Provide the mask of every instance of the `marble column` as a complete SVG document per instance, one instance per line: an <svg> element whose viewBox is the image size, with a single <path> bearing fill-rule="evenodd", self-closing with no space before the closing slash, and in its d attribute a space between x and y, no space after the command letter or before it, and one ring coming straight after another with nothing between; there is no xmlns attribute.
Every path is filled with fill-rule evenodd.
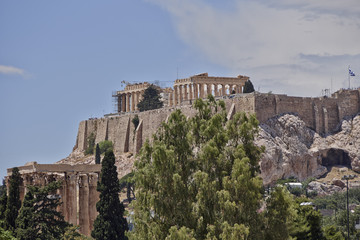
<svg viewBox="0 0 360 240"><path fill-rule="evenodd" d="M89 208L89 184L88 175L86 174L81 174L79 177L79 198L78 196L79 202L79 221L80 231L81 233L89 236L91 233L90 229Z"/></svg>
<svg viewBox="0 0 360 240"><path fill-rule="evenodd" d="M126 94L121 94L121 100L122 98L121 103L121 112L126 112Z"/></svg>
<svg viewBox="0 0 360 240"><path fill-rule="evenodd" d="M168 98L168 104L171 108L173 105L173 93L169 93Z"/></svg>
<svg viewBox="0 0 360 240"><path fill-rule="evenodd" d="M135 93L134 92L130 93L131 95L131 111L134 111L135 109Z"/></svg>
<svg viewBox="0 0 360 240"><path fill-rule="evenodd" d="M66 200L64 200L68 203L66 205L66 209L65 220L72 224L77 225L77 198L77 175L73 173L67 173L66 178Z"/></svg>
<svg viewBox="0 0 360 240"><path fill-rule="evenodd" d="M189 87L189 100L195 99L194 98L194 88L193 84L190 84Z"/></svg>
<svg viewBox="0 0 360 240"><path fill-rule="evenodd" d="M178 103L178 86L174 86L174 97L173 95L174 99L174 105L175 107Z"/></svg>
<svg viewBox="0 0 360 240"><path fill-rule="evenodd" d="M96 204L99 200L99 195L100 193L96 190L98 178L98 174L96 173L90 173L88 177L89 187L89 225L90 231L93 230L93 224L98 214L97 210L96 209Z"/></svg>
<svg viewBox="0 0 360 240"><path fill-rule="evenodd" d="M183 96L184 101L188 100L189 99L188 96L188 86L186 83L184 86L184 98Z"/></svg>
<svg viewBox="0 0 360 240"><path fill-rule="evenodd" d="M130 110L130 93L127 93L126 96L126 112L129 112Z"/></svg>
<svg viewBox="0 0 360 240"><path fill-rule="evenodd" d="M180 106L183 100L183 86L181 85L178 86L179 90L178 92L179 94L179 104Z"/></svg>
<svg viewBox="0 0 360 240"><path fill-rule="evenodd" d="M199 83L200 93L199 99L200 98L204 98L204 84Z"/></svg>

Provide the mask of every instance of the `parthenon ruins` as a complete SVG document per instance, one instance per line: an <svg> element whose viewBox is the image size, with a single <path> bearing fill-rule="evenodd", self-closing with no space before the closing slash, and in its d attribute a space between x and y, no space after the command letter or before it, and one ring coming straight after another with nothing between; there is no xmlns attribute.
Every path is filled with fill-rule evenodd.
<svg viewBox="0 0 360 240"><path fill-rule="evenodd" d="M240 75L237 77L209 77L207 72L201 74L195 75L188 78L175 80L173 89L159 89L163 94L163 99L166 106L173 107L198 98L205 98L210 94L216 97L242 93L245 82L249 80L249 77ZM133 112L138 110L137 105L140 101L143 93L150 85L148 82L137 84L128 84L123 91L117 91L115 95L113 95L116 99L118 113L125 112Z"/></svg>

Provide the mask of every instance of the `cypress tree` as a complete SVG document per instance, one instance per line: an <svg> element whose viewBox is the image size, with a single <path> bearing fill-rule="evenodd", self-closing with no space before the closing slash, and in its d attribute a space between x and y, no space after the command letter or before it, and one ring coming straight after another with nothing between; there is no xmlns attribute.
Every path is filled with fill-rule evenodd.
<svg viewBox="0 0 360 240"><path fill-rule="evenodd" d="M22 207L21 207L19 215L16 221L16 237L20 240L27 240L36 239L36 234L34 210L34 204L35 202L34 197L31 191L29 191L25 196Z"/></svg>
<svg viewBox="0 0 360 240"><path fill-rule="evenodd" d="M123 217L124 211L124 207L122 203L121 204L119 198L120 186L118 176L115 164L115 157L113 151L107 151L103 159L102 164L102 168L99 181L97 185L97 189L100 193L100 199L96 206L97 210L99 214L95 220L94 224L94 228L91 234L92 237L98 240L109 240L126 239L125 233L128 229L127 220Z"/></svg>
<svg viewBox="0 0 360 240"><path fill-rule="evenodd" d="M11 175L9 183L10 183L9 190L9 195L7 199L7 206L5 212L5 229L13 231L15 228L15 222L18 215L19 210L21 206L20 196L19 189L21 182L21 177L19 171L20 170L16 167L12 169L12 175Z"/></svg>
<svg viewBox="0 0 360 240"><path fill-rule="evenodd" d="M56 210L61 203L58 195L54 194L59 187L61 187L61 182L50 182L46 187L28 186L29 191L26 195L19 216L16 221L16 235L18 239L45 239L62 239L66 229L69 225L64 219L61 213Z"/></svg>
<svg viewBox="0 0 360 240"><path fill-rule="evenodd" d="M243 91L243 93L250 93L255 91L254 87L251 81L249 80L248 79L245 83Z"/></svg>
<svg viewBox="0 0 360 240"><path fill-rule="evenodd" d="M4 220L6 207L7 205L7 195L5 191L1 196L0 199L0 220Z"/></svg>
<svg viewBox="0 0 360 240"><path fill-rule="evenodd" d="M95 157L95 164L100 164L101 161L100 152L99 144L96 144Z"/></svg>
<svg viewBox="0 0 360 240"><path fill-rule="evenodd" d="M150 85L144 92L143 97L143 99L139 102L137 106L140 112L149 110L161 108L163 106L163 102L159 99L161 98L159 93L157 89L156 89L154 85Z"/></svg>

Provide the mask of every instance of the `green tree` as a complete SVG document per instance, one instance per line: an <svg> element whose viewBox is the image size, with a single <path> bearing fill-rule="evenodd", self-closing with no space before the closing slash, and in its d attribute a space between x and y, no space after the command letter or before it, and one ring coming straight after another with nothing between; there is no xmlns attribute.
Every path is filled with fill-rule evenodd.
<svg viewBox="0 0 360 240"><path fill-rule="evenodd" d="M36 221L34 205L35 203L34 197L32 191L28 191L25 196L24 199L23 204L20 210L20 213L16 221L16 228L15 232L18 239L22 240L29 239L27 240L35 239L37 238Z"/></svg>
<svg viewBox="0 0 360 240"><path fill-rule="evenodd" d="M100 164L101 162L101 158L100 153L101 155L99 145L100 144L96 144L95 155L95 164Z"/></svg>
<svg viewBox="0 0 360 240"><path fill-rule="evenodd" d="M195 101L194 106L197 110L197 114L189 120L178 110L174 111L170 116L167 123L163 123L151 142L147 141L141 150L140 157L135 164L136 200L134 204L135 231L128 235L133 239L173 239L177 236L200 239L263 239L262 222L261 215L257 213L263 193L262 181L259 175L259 160L263 149L254 145L254 139L258 131L258 122L254 115L248 116L242 112L234 115L232 120L227 121L224 101L216 102L213 97L209 96L207 102L200 99Z"/></svg>
<svg viewBox="0 0 360 240"><path fill-rule="evenodd" d="M163 107L163 103L160 99L161 97L158 90L157 89L154 85L150 85L144 92L142 100L139 102L137 106L140 112L149 110L156 109Z"/></svg>
<svg viewBox="0 0 360 240"><path fill-rule="evenodd" d="M43 240L52 239L60 239L64 236L65 230L69 225L64 219L61 213L56 210L59 205L61 204L59 195L55 194L57 189L61 187L62 183L58 181L49 183L48 185L43 187L33 186L28 186L29 193L27 193L22 207L19 216L16 221L16 235L18 239L39 239Z"/></svg>
<svg viewBox="0 0 360 240"><path fill-rule="evenodd" d="M272 240L284 240L289 239L289 234L292 221L296 213L293 208L293 200L291 194L283 187L278 186L274 188L266 202L266 210L265 214L266 220L266 235L265 239Z"/></svg>
<svg viewBox="0 0 360 240"><path fill-rule="evenodd" d="M7 192L5 191L4 190L0 196L0 220L4 220L5 218L5 214L7 203ZM0 227L4 227L1 225L0 223Z"/></svg>
<svg viewBox="0 0 360 240"><path fill-rule="evenodd" d="M112 141L106 140L99 142L100 155L101 154L102 154L108 151L113 151L113 145Z"/></svg>
<svg viewBox="0 0 360 240"><path fill-rule="evenodd" d="M102 161L102 169L100 175L100 179L97 185L97 189L100 193L100 201L96 204L96 208L99 214L95 220L94 224L94 228L91 234L92 237L98 240L109 240L126 239L124 234L128 229L127 220L123 217L124 213L124 207L122 203L120 203L119 196L120 188L119 181L117 177L118 176L115 164L115 157L112 151L107 151Z"/></svg>
<svg viewBox="0 0 360 240"><path fill-rule="evenodd" d="M15 222L18 215L19 210L21 206L20 195L19 191L20 185L22 180L19 171L20 170L16 167L12 169L12 173L10 177L9 184L9 194L7 200L7 204L5 212L5 229L8 230L13 231L15 228Z"/></svg>
<svg viewBox="0 0 360 240"><path fill-rule="evenodd" d="M85 151L85 154L88 155L92 154L94 153L95 139L95 134L92 132L87 138L87 147Z"/></svg>
<svg viewBox="0 0 360 240"><path fill-rule="evenodd" d="M254 87L251 81L249 80L248 79L245 83L243 91L243 93L250 93L255 91Z"/></svg>
<svg viewBox="0 0 360 240"><path fill-rule="evenodd" d="M126 175L119 180L120 188L121 191L126 188L127 198L129 203L131 202L134 197L135 199L135 195L134 191L135 187L135 183L133 178L134 176L134 172L130 172L130 173Z"/></svg>
<svg viewBox="0 0 360 240"><path fill-rule="evenodd" d="M305 198L296 198L295 201L294 208L297 214L293 222L293 227L291 231L290 235L298 240L319 240L324 239L322 230L321 225L322 218L321 213L317 210L315 210L313 206L309 205L301 205L302 202L309 202L309 199Z"/></svg>
<svg viewBox="0 0 360 240"><path fill-rule="evenodd" d="M343 240L345 239L339 230L333 225L331 225L324 228L324 236L326 240Z"/></svg>

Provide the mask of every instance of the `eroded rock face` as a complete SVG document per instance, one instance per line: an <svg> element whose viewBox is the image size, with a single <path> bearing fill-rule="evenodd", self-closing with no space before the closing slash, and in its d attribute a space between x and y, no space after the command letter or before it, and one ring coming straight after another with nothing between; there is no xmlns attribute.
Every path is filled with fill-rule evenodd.
<svg viewBox="0 0 360 240"><path fill-rule="evenodd" d="M307 127L302 119L292 114L285 114L283 115L269 119L265 124L261 124L258 138L256 140L256 144L265 146L266 150L262 157L260 165L265 185L274 183L277 179L281 178L296 177L301 181L309 177L318 177L327 173L327 168L336 165L343 165L351 167L356 171L360 171L360 116L358 115L353 118L349 118L342 121L339 132L334 134L323 137Z"/></svg>

